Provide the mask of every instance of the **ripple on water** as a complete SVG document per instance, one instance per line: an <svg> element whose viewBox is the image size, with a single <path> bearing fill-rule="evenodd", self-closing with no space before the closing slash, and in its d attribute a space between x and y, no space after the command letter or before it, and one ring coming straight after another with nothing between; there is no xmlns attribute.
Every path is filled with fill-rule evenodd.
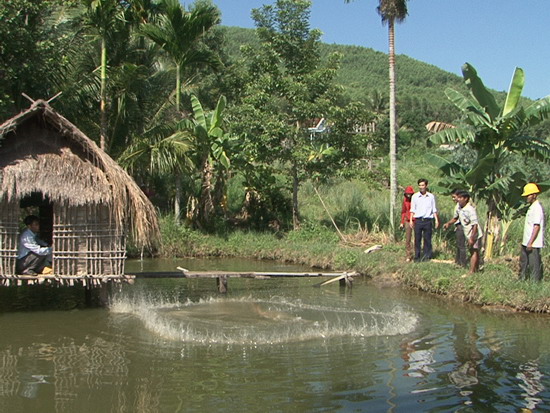
<svg viewBox="0 0 550 413"><path fill-rule="evenodd" d="M288 300L278 297L258 299L252 297L236 298L211 298L181 303L174 299L141 296L132 298L120 296L113 298L110 307L110 312L130 314L140 320L148 331L155 335L172 341L202 344L229 344L252 345L276 344L345 336L356 337L370 337L408 334L413 331L418 321L417 315L400 307L396 307L386 312L371 310L325 306Z"/></svg>

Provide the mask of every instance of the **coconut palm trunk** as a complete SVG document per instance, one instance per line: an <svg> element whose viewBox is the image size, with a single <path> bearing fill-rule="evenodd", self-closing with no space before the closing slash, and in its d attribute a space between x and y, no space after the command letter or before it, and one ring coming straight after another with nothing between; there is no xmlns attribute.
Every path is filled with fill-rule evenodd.
<svg viewBox="0 0 550 413"><path fill-rule="evenodd" d="M181 205L180 205L182 193L182 181L181 172L176 171L175 182L175 188L174 211L174 217L176 222L180 222L179 221L181 210ZM176 105L176 110L178 114L180 113L181 103L181 65L176 63L176 87L175 91Z"/></svg>
<svg viewBox="0 0 550 413"><path fill-rule="evenodd" d="M394 19L390 18L388 22L389 56L389 97L390 105L389 109L390 129L390 146L390 151L389 155L390 159L390 227L393 234L394 231L394 213L396 209L397 189L397 128L396 105L396 81L394 35L395 37L395 29Z"/></svg>
<svg viewBox="0 0 550 413"><path fill-rule="evenodd" d="M390 103L389 107L390 123L390 130L389 143L390 151L389 155L390 165L390 228L393 235L395 226L394 219L394 215L396 207L397 193L397 119L396 96L396 79L395 56L395 23L404 21L408 13L407 8L407 0L379 0L379 5L377 10L382 19L382 23L388 23L389 61L389 95Z"/></svg>
<svg viewBox="0 0 550 413"><path fill-rule="evenodd" d="M176 107L176 111L179 113L181 109L181 66L180 64L176 64L176 84L175 93Z"/></svg>
<svg viewBox="0 0 550 413"><path fill-rule="evenodd" d="M106 92L107 76L106 72L107 62L107 53L106 40L104 36L101 40L101 57L100 80L100 148L105 151L107 150L107 123Z"/></svg>

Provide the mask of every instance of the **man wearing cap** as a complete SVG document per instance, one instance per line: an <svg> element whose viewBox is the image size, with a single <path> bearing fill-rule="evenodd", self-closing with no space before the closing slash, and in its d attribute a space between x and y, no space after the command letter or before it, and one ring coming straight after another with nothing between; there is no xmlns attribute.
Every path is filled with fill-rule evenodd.
<svg viewBox="0 0 550 413"><path fill-rule="evenodd" d="M541 249L544 245L544 210L537 198L540 190L535 183L529 183L524 186L522 195L530 205L526 215L523 234L520 258L520 279L527 280L541 281L543 277L543 271L541 259Z"/></svg>
<svg viewBox="0 0 550 413"><path fill-rule="evenodd" d="M433 225L435 222L435 228L438 228L439 222L436 205L435 198L433 194L427 191L428 187L428 180L421 177L418 181L419 191L412 196L409 223L414 230L415 238L415 262L430 260L433 254L432 245L432 235ZM423 241L423 253L421 257L421 245Z"/></svg>

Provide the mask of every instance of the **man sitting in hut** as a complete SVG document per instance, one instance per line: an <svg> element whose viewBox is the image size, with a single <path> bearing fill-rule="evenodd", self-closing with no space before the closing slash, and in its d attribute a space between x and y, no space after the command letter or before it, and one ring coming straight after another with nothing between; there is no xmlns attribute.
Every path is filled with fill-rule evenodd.
<svg viewBox="0 0 550 413"><path fill-rule="evenodd" d="M38 238L40 227L39 218L34 215L29 215L24 220L27 229L22 232L19 241L18 253L16 263L16 273L24 275L34 275L42 273L51 273L52 249L43 241Z"/></svg>

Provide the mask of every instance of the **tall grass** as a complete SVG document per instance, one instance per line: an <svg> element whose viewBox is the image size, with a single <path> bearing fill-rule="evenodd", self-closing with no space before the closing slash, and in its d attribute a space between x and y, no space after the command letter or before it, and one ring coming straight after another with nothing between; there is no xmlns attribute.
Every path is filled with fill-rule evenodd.
<svg viewBox="0 0 550 413"><path fill-rule="evenodd" d="M388 201L389 191L374 190L365 183L357 180L351 180L335 179L328 183L316 187L327 208L328 212L323 208L322 204L314 190L311 182L305 183L302 188L300 201L302 217L307 220L320 222L328 226L332 226L329 215L330 214L338 226L340 230L347 233L362 230L373 232L389 232L390 224Z"/></svg>

